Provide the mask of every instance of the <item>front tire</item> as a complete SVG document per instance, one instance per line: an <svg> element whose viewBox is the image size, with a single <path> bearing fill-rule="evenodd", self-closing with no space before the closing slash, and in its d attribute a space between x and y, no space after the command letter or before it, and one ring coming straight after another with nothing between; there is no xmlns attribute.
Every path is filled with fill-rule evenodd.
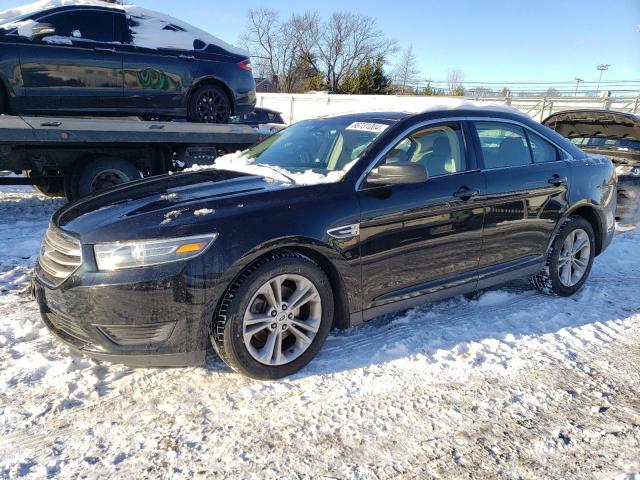
<svg viewBox="0 0 640 480"><path fill-rule="evenodd" d="M308 258L293 252L282 252L262 259L239 276L227 290L217 313L211 333L211 341L217 353L233 370L255 379L265 380L282 378L294 374L308 364L318 353L325 341L331 327L334 310L334 301L330 282L320 267Z"/></svg>
<svg viewBox="0 0 640 480"><path fill-rule="evenodd" d="M582 288L590 273L595 256L595 236L591 224L583 218L578 216L571 216L563 224L555 238L547 257L547 262L544 270L530 279L531 284L536 288L546 294L567 297L572 295Z"/></svg>
<svg viewBox="0 0 640 480"><path fill-rule="evenodd" d="M198 87L191 96L188 111L188 120L197 123L228 123L231 113L231 100L221 86L209 84Z"/></svg>

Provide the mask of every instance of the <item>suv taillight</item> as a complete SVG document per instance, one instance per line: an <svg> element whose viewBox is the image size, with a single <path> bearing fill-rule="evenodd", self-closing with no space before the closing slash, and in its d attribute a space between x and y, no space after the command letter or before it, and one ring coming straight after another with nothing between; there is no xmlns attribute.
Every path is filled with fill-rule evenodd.
<svg viewBox="0 0 640 480"><path fill-rule="evenodd" d="M252 68L250 59L247 59L243 61L237 64L243 70L250 72L252 71Z"/></svg>

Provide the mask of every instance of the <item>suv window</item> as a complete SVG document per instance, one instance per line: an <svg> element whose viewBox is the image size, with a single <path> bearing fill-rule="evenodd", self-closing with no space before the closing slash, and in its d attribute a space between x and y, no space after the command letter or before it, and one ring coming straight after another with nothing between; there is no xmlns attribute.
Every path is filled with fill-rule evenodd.
<svg viewBox="0 0 640 480"><path fill-rule="evenodd" d="M474 122L480 142L484 163L484 168L489 169L511 167L532 164L532 159L524 129L520 126L499 122Z"/></svg>
<svg viewBox="0 0 640 480"><path fill-rule="evenodd" d="M558 160L558 150L551 144L538 135L531 132L527 132L534 163L539 163L552 162Z"/></svg>
<svg viewBox="0 0 640 480"><path fill-rule="evenodd" d="M45 16L38 19L39 23L52 25L55 29L55 36L74 38L78 40L85 40L103 42L113 42L117 41L115 31L115 27L117 15L116 13L93 10L79 10L77 11L69 11Z"/></svg>
<svg viewBox="0 0 640 480"><path fill-rule="evenodd" d="M409 162L419 163L425 167L429 176L438 176L461 172L467 170L467 165L462 131L459 123L450 123L426 128L412 134L397 144L386 156L383 163Z"/></svg>

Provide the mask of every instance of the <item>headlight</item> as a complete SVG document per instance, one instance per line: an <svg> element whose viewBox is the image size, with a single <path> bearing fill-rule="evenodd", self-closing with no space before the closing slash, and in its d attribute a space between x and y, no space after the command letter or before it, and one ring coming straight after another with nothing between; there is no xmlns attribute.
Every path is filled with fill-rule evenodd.
<svg viewBox="0 0 640 480"><path fill-rule="evenodd" d="M616 173L619 175L625 175L640 176L640 166L626 165L620 165L616 167Z"/></svg>
<svg viewBox="0 0 640 480"><path fill-rule="evenodd" d="M94 249L98 270L110 271L163 264L190 259L202 254L219 236L215 234L160 240L156 240L99 244L94 245Z"/></svg>

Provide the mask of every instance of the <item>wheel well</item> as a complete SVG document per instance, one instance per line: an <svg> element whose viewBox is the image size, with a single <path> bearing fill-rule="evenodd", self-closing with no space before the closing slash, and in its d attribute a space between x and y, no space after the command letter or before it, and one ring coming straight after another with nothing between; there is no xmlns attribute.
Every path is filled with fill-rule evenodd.
<svg viewBox="0 0 640 480"><path fill-rule="evenodd" d="M296 246L294 247L279 248L264 253L256 258L239 273L236 277L237 278L257 263L280 252L293 252L304 256L310 259L318 265L328 277L331 287L334 299L334 311L332 328L345 329L350 327L350 311L344 283L339 273L328 258L311 248ZM220 303L224 300L226 293L221 296Z"/></svg>
<svg viewBox="0 0 640 480"><path fill-rule="evenodd" d="M599 255L602 251L602 228L600 220L597 213L594 208L587 206L583 206L571 212L571 216L579 216L583 218L588 221L591 225L593 229L595 235L596 247L596 255Z"/></svg>
<svg viewBox="0 0 640 480"><path fill-rule="evenodd" d="M204 79L193 85L189 94L189 100L188 105L190 105L192 96L195 91L200 87L204 85L215 85L221 87L227 96L230 102L231 116L235 114L236 107L235 102L235 97L233 93L226 83L222 81L215 78L208 77Z"/></svg>

